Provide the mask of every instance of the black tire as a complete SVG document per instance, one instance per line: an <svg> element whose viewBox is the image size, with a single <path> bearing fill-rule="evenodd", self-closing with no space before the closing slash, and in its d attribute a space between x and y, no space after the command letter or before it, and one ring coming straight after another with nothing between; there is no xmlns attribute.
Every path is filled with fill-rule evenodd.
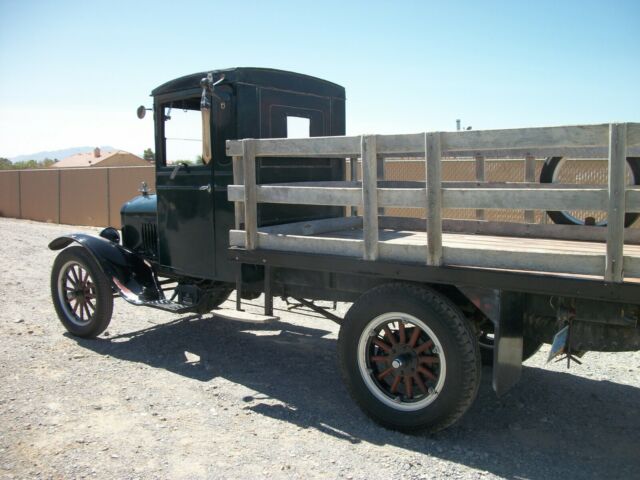
<svg viewBox="0 0 640 480"><path fill-rule="evenodd" d="M488 366L493 366L493 353L494 355L493 346L493 339L487 332L483 332L479 338L479 344L482 364ZM522 362L526 361L536 353L541 347L543 343L529 337L523 336L523 349Z"/></svg>
<svg viewBox="0 0 640 480"><path fill-rule="evenodd" d="M340 331L338 342L338 357L342 376L352 397L365 413L384 427L409 433L425 430L435 432L450 426L464 414L476 397L481 375L480 355L477 341L462 312L444 296L428 288L411 284L393 283L374 288L362 295L349 310ZM383 328L395 324L399 327L390 333L398 342L393 343L387 361L381 360L379 340L391 339L383 333ZM422 366L430 371L430 377L418 372ZM407 322L400 329L400 322L392 319L402 319ZM383 370L395 370L385 376ZM416 395L412 391L414 382ZM413 377L407 383L407 376ZM396 383L399 376L402 383ZM415 332L417 340L413 340Z"/></svg>
<svg viewBox="0 0 640 480"><path fill-rule="evenodd" d="M83 247L73 246L62 251L55 259L51 274L51 288L52 300L57 314L64 327L73 335L85 338L94 338L103 332L108 326L111 319L113 307L113 292L109 281L95 261Z"/></svg>
<svg viewBox="0 0 640 480"><path fill-rule="evenodd" d="M226 301L231 293L234 289L234 285L232 284L217 281L213 288L208 291L208 297L202 303L197 310L197 313L201 314L205 314L213 310Z"/></svg>
<svg viewBox="0 0 640 480"><path fill-rule="evenodd" d="M541 171L540 178L540 183L553 183L556 171L561 164L563 157L551 157L546 159ZM570 225L584 225L584 221L577 219L565 211L547 211L546 213L553 222L557 224ZM632 185L640 185L640 158L636 157L628 157L627 162L629 166L632 178ZM631 226L637 219L640 214L636 213L627 213L625 216L625 227ZM605 220L597 224L601 226L606 226L607 222Z"/></svg>

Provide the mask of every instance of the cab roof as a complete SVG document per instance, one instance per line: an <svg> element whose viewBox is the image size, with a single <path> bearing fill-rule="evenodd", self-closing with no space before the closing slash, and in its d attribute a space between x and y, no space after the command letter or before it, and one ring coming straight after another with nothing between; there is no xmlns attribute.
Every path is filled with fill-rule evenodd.
<svg viewBox="0 0 640 480"><path fill-rule="evenodd" d="M181 91L200 88L200 80L205 77L209 72L213 73L214 81L218 80L222 74L225 78L222 84L240 84L253 85L259 87L273 88L329 97L345 98L345 89L341 86L331 82L307 75L287 71L265 68L238 67L227 69L211 70L192 74L174 79L159 86L151 92L152 97Z"/></svg>

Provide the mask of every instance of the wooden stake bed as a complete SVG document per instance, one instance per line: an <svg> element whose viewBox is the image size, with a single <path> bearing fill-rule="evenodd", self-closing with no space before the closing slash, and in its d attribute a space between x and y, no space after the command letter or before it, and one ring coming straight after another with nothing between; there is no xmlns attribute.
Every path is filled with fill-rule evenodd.
<svg viewBox="0 0 640 480"><path fill-rule="evenodd" d="M636 231L624 228L625 212L640 212L640 188L625 185L626 157L640 146L640 124L605 125L407 135L228 141L227 154L234 156L234 185L229 186L229 200L236 202L236 230L230 231L230 246L242 248L356 257L371 261L379 260L405 262L435 266L460 266L547 273L596 276L607 282L635 282L640 276L640 240ZM454 154L479 157L489 153L494 156L521 154L524 158L552 154L586 155L587 150L593 156L606 155L609 162L609 184L600 186L546 185L528 183L518 184L453 184L441 181L441 157ZM338 182L256 185L254 172L256 156L362 158L362 182ZM607 212L608 227L596 227L452 221L442 219L443 208L474 208L480 210L512 208L529 210L599 210ZM355 206L361 207L362 216L335 218L257 228L256 204L261 203ZM385 157L400 154L426 157L427 182L384 182L376 176ZM394 219L380 215L381 209L392 207L427 207L427 219Z"/></svg>
<svg viewBox="0 0 640 480"><path fill-rule="evenodd" d="M446 265L529 271L540 273L564 273L602 277L606 255L606 244L593 242L454 233L442 233L443 260ZM282 226L261 228L258 232L257 241L259 249L343 256L362 258L364 245L362 228L349 228L306 235L302 232L284 234ZM425 253L428 242L426 232L389 229L378 229L379 260L426 264ZM640 245L627 245L624 252L625 270L625 281L640 280ZM231 231L231 246L245 248L245 231ZM303 222L299 227L308 229L314 227L314 222ZM347 217L344 224L352 219Z"/></svg>

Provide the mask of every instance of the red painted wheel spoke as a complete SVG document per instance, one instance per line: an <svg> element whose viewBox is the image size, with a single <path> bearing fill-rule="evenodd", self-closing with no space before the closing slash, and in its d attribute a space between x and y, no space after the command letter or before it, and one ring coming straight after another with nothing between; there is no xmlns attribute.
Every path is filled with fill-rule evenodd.
<svg viewBox="0 0 640 480"><path fill-rule="evenodd" d="M429 340L415 348L415 353L419 354L423 352L428 349L432 348L433 346L433 341Z"/></svg>
<svg viewBox="0 0 640 480"><path fill-rule="evenodd" d="M399 340L401 344L405 344L406 342L406 335L405 326L403 322L401 321L399 321Z"/></svg>
<svg viewBox="0 0 640 480"><path fill-rule="evenodd" d="M418 340L421 333L422 332L420 328L416 326L414 326L413 332L410 338L409 342L409 346L413 348Z"/></svg>
<svg viewBox="0 0 640 480"><path fill-rule="evenodd" d="M401 375L397 375L394 380L391 386L390 391L392 393L396 393L402 377Z"/></svg>
<svg viewBox="0 0 640 480"><path fill-rule="evenodd" d="M89 320L91 317L91 313L88 306L86 300L83 305L83 307L85 311L87 316L87 320Z"/></svg>
<svg viewBox="0 0 640 480"><path fill-rule="evenodd" d="M433 373L423 367L419 366L416 370L430 380L435 381L437 378Z"/></svg>
<svg viewBox="0 0 640 480"><path fill-rule="evenodd" d="M77 285L79 281L78 276L75 270L75 265L70 268L70 271L74 280L74 284L76 284Z"/></svg>
<svg viewBox="0 0 640 480"><path fill-rule="evenodd" d="M391 347L387 344L378 338L374 338L372 342L384 351L388 353L391 351Z"/></svg>
<svg viewBox="0 0 640 480"><path fill-rule="evenodd" d="M390 367L388 368L382 372L377 376L378 380L381 380L392 372L394 371L394 367Z"/></svg>
<svg viewBox="0 0 640 480"><path fill-rule="evenodd" d="M395 337L391 331L389 330L388 326L384 326L383 329L385 333L386 338L389 340L392 346L397 344L397 341Z"/></svg>
<svg viewBox="0 0 640 480"><path fill-rule="evenodd" d="M426 386L418 374L416 373L413 377L421 391L425 394L429 393L428 392L428 390Z"/></svg>
<svg viewBox="0 0 640 480"><path fill-rule="evenodd" d="M404 378L405 388L405 392L408 399L412 399L413 397L413 387L412 383L413 377L409 375L405 375Z"/></svg>
<svg viewBox="0 0 640 480"><path fill-rule="evenodd" d="M438 356L425 356L427 355L419 357L419 363L421 363L427 365L431 365L436 364L440 362L440 360Z"/></svg>
<svg viewBox="0 0 640 480"><path fill-rule="evenodd" d="M80 305L80 301L77 299L75 299L75 306L73 306L73 313L77 315L78 308Z"/></svg>
<svg viewBox="0 0 640 480"><path fill-rule="evenodd" d="M390 357L386 356L371 356L370 359L373 362L388 362L390 359Z"/></svg>

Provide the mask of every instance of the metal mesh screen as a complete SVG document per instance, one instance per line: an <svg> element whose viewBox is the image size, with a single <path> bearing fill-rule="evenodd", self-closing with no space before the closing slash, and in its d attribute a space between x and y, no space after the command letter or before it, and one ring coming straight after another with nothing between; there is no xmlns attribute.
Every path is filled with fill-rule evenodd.
<svg viewBox="0 0 640 480"><path fill-rule="evenodd" d="M576 160L566 159L556 171L555 181L562 183L597 185L606 185L608 181L607 160ZM525 159L485 159L485 182L525 182ZM422 181L426 180L424 159L406 158L387 158L385 162L385 180ZM443 159L442 181L476 181L476 163L474 158L458 158L456 159ZM525 222L525 210L508 209L498 210L484 210L484 220L507 222ZM422 218L426 218L426 210L419 208L405 208L389 207L385 209L385 215ZM479 219L476 209L444 209L442 217L453 219ZM580 218L591 216L598 221L607 216L606 212L590 211L568 212ZM543 211L534 211L534 223L547 223L551 222ZM540 175L545 159L535 159L535 182L539 181ZM361 166L357 165L358 179L361 180ZM630 172L627 179L630 183ZM640 226L638 221L636 227Z"/></svg>

